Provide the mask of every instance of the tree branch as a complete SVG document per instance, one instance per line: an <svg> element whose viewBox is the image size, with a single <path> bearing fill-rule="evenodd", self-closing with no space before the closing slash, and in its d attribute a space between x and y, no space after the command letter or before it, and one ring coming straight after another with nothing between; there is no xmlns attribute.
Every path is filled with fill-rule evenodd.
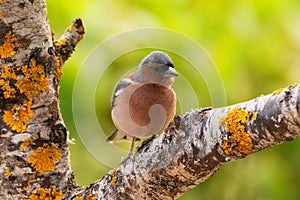
<svg viewBox="0 0 300 200"><path fill-rule="evenodd" d="M300 134L300 86L296 83L287 88L278 90L266 96L262 96L250 101L222 108L211 109L213 108L198 109L185 114L180 120L175 120L176 123L172 123L164 133L145 141L132 157L122 162L118 168L112 170L98 182L92 185L77 196L85 196L88 194L98 194L98 199L172 199L177 198L195 186L211 177L220 167L223 163L237 159L243 158L250 154L281 143L292 140Z"/></svg>
<svg viewBox="0 0 300 200"><path fill-rule="evenodd" d="M58 40L54 42L56 58L56 62L58 62L59 66L62 66L67 59L68 59L78 43L83 39L84 29L82 21L80 18L76 18L70 27L66 29L65 33Z"/></svg>
<svg viewBox="0 0 300 200"><path fill-rule="evenodd" d="M75 187L74 179L70 164L67 132L60 113L58 98L58 83L61 76L61 66L66 60L82 37L84 30L80 19L76 19L60 40L53 45L52 36L47 17L45 1L20 1L0 1L0 107L0 153L0 199L31 199L51 197L62 198L67 190Z"/></svg>

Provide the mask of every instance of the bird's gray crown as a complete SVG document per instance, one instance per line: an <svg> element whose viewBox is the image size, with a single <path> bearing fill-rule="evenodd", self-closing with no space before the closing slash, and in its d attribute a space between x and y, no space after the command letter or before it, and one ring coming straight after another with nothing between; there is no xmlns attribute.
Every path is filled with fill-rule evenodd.
<svg viewBox="0 0 300 200"><path fill-rule="evenodd" d="M134 80L138 82L145 82L145 78L142 72L142 68L146 65L153 63L156 63L174 68L174 67L173 63L171 59L166 53L159 51L153 51L143 59L139 65L138 69L135 75Z"/></svg>
<svg viewBox="0 0 300 200"><path fill-rule="evenodd" d="M151 53L142 60L139 66L139 68L150 63L157 63L165 65L170 67L174 67L173 64L172 60L170 58L166 53L159 51L154 51Z"/></svg>

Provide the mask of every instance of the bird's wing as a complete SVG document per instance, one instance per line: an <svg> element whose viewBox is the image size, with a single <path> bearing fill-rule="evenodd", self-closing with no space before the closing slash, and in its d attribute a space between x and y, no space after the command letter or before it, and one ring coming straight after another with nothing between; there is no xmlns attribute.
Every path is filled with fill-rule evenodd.
<svg viewBox="0 0 300 200"><path fill-rule="evenodd" d="M123 79L118 83L118 84L114 92L112 102L112 109L114 108L116 101L117 98L124 89L131 84L132 84L133 81L131 79L127 78Z"/></svg>
<svg viewBox="0 0 300 200"><path fill-rule="evenodd" d="M112 108L113 110L116 104L116 100L120 95L125 88L129 86L133 82L132 79L129 78L125 78L121 80L116 87L116 88L113 95L112 104ZM117 142L125 140L132 140L132 137L128 136L123 133L122 133L117 129L105 140L108 142Z"/></svg>

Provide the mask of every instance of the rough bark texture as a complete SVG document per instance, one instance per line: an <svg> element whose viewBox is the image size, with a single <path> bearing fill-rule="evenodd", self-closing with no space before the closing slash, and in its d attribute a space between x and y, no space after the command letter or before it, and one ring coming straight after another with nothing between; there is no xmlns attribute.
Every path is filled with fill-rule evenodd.
<svg viewBox="0 0 300 200"><path fill-rule="evenodd" d="M180 119L175 117L175 123L170 125L164 134L145 141L133 156L122 162L118 168L111 171L98 182L92 185L81 194L97 194L100 199L174 199L180 196L184 193L210 177L217 171L224 162L243 158L250 154L281 143L292 140L300 134L300 86L296 83L287 88L278 90L271 94L266 96L262 96L250 101L222 108L211 109L213 108L200 109L187 113Z"/></svg>
<svg viewBox="0 0 300 200"><path fill-rule="evenodd" d="M58 98L58 83L62 74L61 67L65 60L69 57L75 46L81 39L84 32L80 18L75 20L62 37L53 44L51 31L48 22L45 1L0 1L0 116L0 128L1 132L0 139L0 199L30 199L52 197L62 197L64 192L75 185L70 164L67 132L60 113Z"/></svg>
<svg viewBox="0 0 300 200"><path fill-rule="evenodd" d="M99 181L84 189L75 185L69 159L68 135L60 114L58 98L58 83L62 74L61 67L82 37L84 30L80 19L76 19L59 40L53 43L52 36L48 23L45 2L41 0L31 1L16 1L0 0L0 151L0 199L121 199L175 199L198 184L206 180L214 174L224 162L242 158L250 154L295 138L300 134L300 86L295 84L266 96L262 96L250 101L235 105L216 109L208 108L195 110L175 119L165 132L144 142L134 155L123 161L117 169L113 169Z"/></svg>

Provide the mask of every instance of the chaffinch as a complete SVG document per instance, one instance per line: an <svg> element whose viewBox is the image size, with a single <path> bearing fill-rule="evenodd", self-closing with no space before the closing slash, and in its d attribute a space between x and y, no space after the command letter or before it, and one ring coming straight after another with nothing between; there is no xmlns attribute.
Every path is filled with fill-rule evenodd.
<svg viewBox="0 0 300 200"><path fill-rule="evenodd" d="M178 74L174 68L173 62L167 54L159 51L154 51L145 57L141 62L136 72L121 80L115 89L112 101L112 120L117 129L112 135L107 138L108 143L122 139L127 139L132 138L132 141L129 153L131 155L135 140L139 138L145 137L161 133L168 125L174 117L176 108L176 95L172 87L175 78Z"/></svg>

